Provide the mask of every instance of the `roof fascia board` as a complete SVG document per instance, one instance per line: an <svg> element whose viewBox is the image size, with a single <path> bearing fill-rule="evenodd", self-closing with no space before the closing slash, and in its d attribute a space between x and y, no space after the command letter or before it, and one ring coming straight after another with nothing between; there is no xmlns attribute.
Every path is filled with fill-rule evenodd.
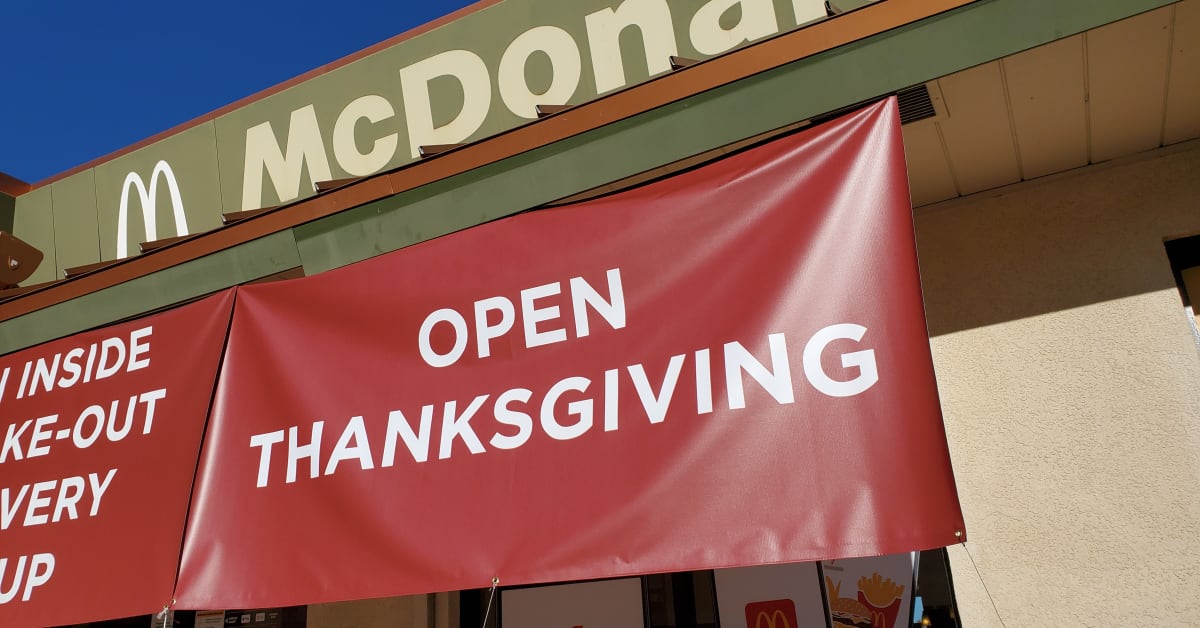
<svg viewBox="0 0 1200 628"><path fill-rule="evenodd" d="M140 277L5 321L0 326L0 354L6 353L150 312L212 293L228 287L260 279L299 266L299 258L292 232L286 230L227 249L215 254L188 261L152 274Z"/></svg>

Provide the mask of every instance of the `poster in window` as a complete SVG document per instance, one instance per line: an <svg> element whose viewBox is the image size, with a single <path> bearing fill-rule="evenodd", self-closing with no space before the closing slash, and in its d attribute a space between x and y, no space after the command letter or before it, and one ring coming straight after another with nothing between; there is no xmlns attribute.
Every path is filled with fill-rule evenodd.
<svg viewBox="0 0 1200 628"><path fill-rule="evenodd" d="M721 627L726 628L799 628L821 627L825 625L818 573L815 563L793 563L714 570L714 574Z"/></svg>
<svg viewBox="0 0 1200 628"><path fill-rule="evenodd" d="M883 556L835 560L822 562L827 599L833 628L908 628L913 576L913 559L910 553Z"/></svg>

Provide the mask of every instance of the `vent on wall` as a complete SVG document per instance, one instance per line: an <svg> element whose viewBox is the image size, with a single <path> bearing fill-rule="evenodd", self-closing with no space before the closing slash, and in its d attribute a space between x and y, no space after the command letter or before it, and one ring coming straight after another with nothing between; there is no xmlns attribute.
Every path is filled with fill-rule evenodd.
<svg viewBox="0 0 1200 628"><path fill-rule="evenodd" d="M949 117L937 81L920 84L880 96L879 99L894 95L898 100L898 106L902 125L940 120ZM827 121L859 108L877 99L873 99L846 106L812 118L809 122L813 124Z"/></svg>
<svg viewBox="0 0 1200 628"><path fill-rule="evenodd" d="M900 114L901 124L907 124L936 117L939 113L926 83L896 91Z"/></svg>

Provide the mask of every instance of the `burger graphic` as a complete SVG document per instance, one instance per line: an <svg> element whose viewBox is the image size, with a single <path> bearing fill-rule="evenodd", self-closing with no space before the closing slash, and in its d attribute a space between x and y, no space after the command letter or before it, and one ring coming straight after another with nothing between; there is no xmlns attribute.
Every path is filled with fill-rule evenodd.
<svg viewBox="0 0 1200 628"><path fill-rule="evenodd" d="M833 628L875 628L872 619L870 609L854 598L840 596L840 583L836 584L826 575L826 580L832 624Z"/></svg>
<svg viewBox="0 0 1200 628"><path fill-rule="evenodd" d="M857 583L857 598L840 596L841 581L836 583L829 577L825 577L833 628L895 628L905 587L897 584L889 578L884 578L877 572L870 577L861 577Z"/></svg>

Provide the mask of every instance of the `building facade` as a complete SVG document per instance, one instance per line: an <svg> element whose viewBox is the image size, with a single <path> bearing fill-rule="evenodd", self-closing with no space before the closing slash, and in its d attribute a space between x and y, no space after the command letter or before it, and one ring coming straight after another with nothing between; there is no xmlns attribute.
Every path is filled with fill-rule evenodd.
<svg viewBox="0 0 1200 628"><path fill-rule="evenodd" d="M1200 1L937 1L881 0L872 3L730 2L486 0L456 15L48 181L32 185L0 176L0 226L45 255L33 274L0 295L0 352L6 353L181 303L232 285L319 273L517 212L595 196L669 174L889 94L899 93L928 326L950 451L970 540L924 559L947 559L951 605L962 626L1193 625L1200 614L1200 393L1200 337L1188 290L1200 245ZM465 626L487 607L486 590L308 606L307 626ZM713 574L649 577L642 585L647 600L688 598L700 626ZM673 605L671 618L652 625L690 625Z"/></svg>

